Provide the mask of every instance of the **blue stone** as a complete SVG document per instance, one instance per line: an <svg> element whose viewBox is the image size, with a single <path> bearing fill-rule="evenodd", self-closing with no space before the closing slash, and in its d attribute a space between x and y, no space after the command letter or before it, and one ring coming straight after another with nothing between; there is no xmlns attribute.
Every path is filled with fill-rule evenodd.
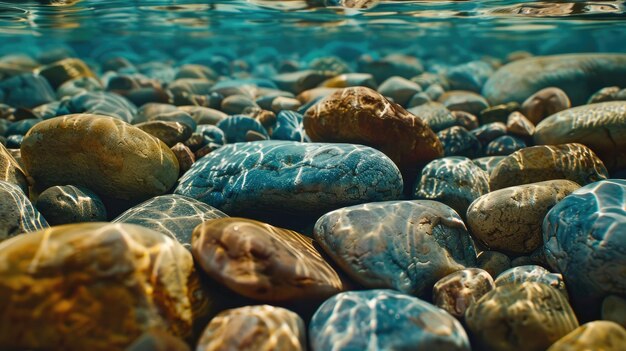
<svg viewBox="0 0 626 351"><path fill-rule="evenodd" d="M305 142L308 138L306 137L302 122L303 120L303 115L297 112L291 111L282 111L278 113L276 125L272 135L272 139L279 140L285 140Z"/></svg>
<svg viewBox="0 0 626 351"><path fill-rule="evenodd" d="M42 120L34 118L32 119L26 119L11 123L8 127L6 133L8 135L25 135L33 126Z"/></svg>
<svg viewBox="0 0 626 351"><path fill-rule="evenodd" d="M5 103L13 107L32 108L56 100L55 94L52 88L46 79L41 76L29 73L25 73L0 81L0 102Z"/></svg>
<svg viewBox="0 0 626 351"><path fill-rule="evenodd" d="M483 145L486 145L493 140L497 138L506 134L507 130L506 125L501 122L494 122L492 123L488 123L470 131L470 133L476 137Z"/></svg>
<svg viewBox="0 0 626 351"><path fill-rule="evenodd" d="M420 299L391 290L367 290L365 291L353 291L337 294L323 303L314 315L309 326L309 337L313 351L333 350L338 351L389 350L435 350L470 351L470 344L467 335L460 323L447 312Z"/></svg>
<svg viewBox="0 0 626 351"><path fill-rule="evenodd" d="M114 93L104 92L86 92L74 96L67 100L62 101L57 111L57 116L80 113L85 113L108 116L123 120L128 123L132 123L133 119L137 112L137 108L129 101L121 96Z"/></svg>
<svg viewBox="0 0 626 351"><path fill-rule="evenodd" d="M516 151L527 147L526 143L521 139L513 136L505 135L499 137L492 141L487 145L486 151L486 155L491 156L506 156Z"/></svg>
<svg viewBox="0 0 626 351"><path fill-rule="evenodd" d="M482 152L482 148L481 144L477 138L463 127L459 126L453 126L437 133L437 136L443 145L445 156L465 156L471 158L479 156Z"/></svg>
<svg viewBox="0 0 626 351"><path fill-rule="evenodd" d="M225 142L225 137L224 133L221 129L216 126L212 125L206 125L198 125L196 132L201 134L204 138L208 140L205 144L214 143L222 146Z"/></svg>
<svg viewBox="0 0 626 351"><path fill-rule="evenodd" d="M232 215L241 215L247 213L288 213L302 215L316 215L341 207L367 202L397 199L401 194L403 185L399 170L387 156L370 147L349 144L303 143L287 141L259 141L226 145L212 152L194 163L191 169L181 177L174 193L195 198Z"/></svg>
<svg viewBox="0 0 626 351"><path fill-rule="evenodd" d="M269 139L268 133L259 121L250 117L242 115L236 115L227 118L217 123L217 127L221 129L224 133L226 143L231 143L246 142L246 135L248 131L253 131L261 134Z"/></svg>
<svg viewBox="0 0 626 351"><path fill-rule="evenodd" d="M480 92L483 86L494 72L494 70L491 65L483 61L473 61L453 67L447 71L447 77L452 90L467 90L476 92Z"/></svg>
<svg viewBox="0 0 626 351"><path fill-rule="evenodd" d="M562 273L575 306L584 309L594 309L598 312L601 299L611 294L625 296L626 290L626 180L608 179L589 184L575 191L556 204L548 213L543 222L543 231L544 249L548 263L556 271Z"/></svg>

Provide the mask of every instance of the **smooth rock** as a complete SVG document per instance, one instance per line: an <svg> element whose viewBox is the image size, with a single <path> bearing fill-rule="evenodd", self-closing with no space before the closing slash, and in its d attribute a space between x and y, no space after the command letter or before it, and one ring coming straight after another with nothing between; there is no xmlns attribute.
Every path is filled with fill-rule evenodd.
<svg viewBox="0 0 626 351"><path fill-rule="evenodd" d="M199 125L207 124L211 125L215 125L221 121L229 116L221 111L214 109L206 107L200 106L179 106L178 109L183 111L189 114L195 122Z"/></svg>
<svg viewBox="0 0 626 351"><path fill-rule="evenodd" d="M616 322L626 329L626 299L615 295L610 295L603 299L601 310L601 319Z"/></svg>
<svg viewBox="0 0 626 351"><path fill-rule="evenodd" d="M478 118L474 115L468 112L464 111L453 111L451 112L454 117L456 121L456 125L462 126L468 130L472 130L479 127L479 122Z"/></svg>
<svg viewBox="0 0 626 351"><path fill-rule="evenodd" d="M591 350L614 351L622 351L626 342L626 329L616 323L608 321L594 321L585 324L579 327L560 339L547 349L547 351L582 351Z"/></svg>
<svg viewBox="0 0 626 351"><path fill-rule="evenodd" d="M345 73L326 80L319 85L319 88L315 88L311 90L323 88L340 88L355 87L359 86L374 89L376 89L378 85L371 74L367 73ZM312 92L310 89L306 91Z"/></svg>
<svg viewBox="0 0 626 351"><path fill-rule="evenodd" d="M237 115L235 116L231 116L219 122L216 126L221 129L224 133L226 143L237 143L246 141L246 135L248 131L258 132L268 140L269 136L266 130L258 120L244 115Z"/></svg>
<svg viewBox="0 0 626 351"><path fill-rule="evenodd" d="M448 110L442 103L431 101L433 102L428 102L415 107L409 108L407 111L423 120L434 132L438 132L442 130L456 125L457 120L450 110Z"/></svg>
<svg viewBox="0 0 626 351"><path fill-rule="evenodd" d="M0 102L5 103L13 107L31 108L54 101L56 98L53 90L45 78L31 73L23 73L0 81Z"/></svg>
<svg viewBox="0 0 626 351"><path fill-rule="evenodd" d="M502 123L506 123L509 115L514 112L518 111L520 109L520 105L516 102L509 102L509 103L492 106L480 111L479 118L482 125L486 124L499 122Z"/></svg>
<svg viewBox="0 0 626 351"><path fill-rule="evenodd" d="M133 122L134 116L137 112L137 108L129 101L123 97L119 95L107 92L86 92L74 96L67 100L62 101L57 111L57 116L62 116L70 114L77 114L82 113L107 116L116 118L128 123Z"/></svg>
<svg viewBox="0 0 626 351"><path fill-rule="evenodd" d="M56 225L86 222L102 222L107 220L107 214L105 206L100 197L87 188L66 185L64 186L55 186L47 189L40 194L35 202L35 206L51 225Z"/></svg>
<svg viewBox="0 0 626 351"><path fill-rule="evenodd" d="M477 115L483 110L489 107L489 103L481 96L473 92L460 90L454 90L446 92L439 97L438 101L451 111L461 110Z"/></svg>
<svg viewBox="0 0 626 351"><path fill-rule="evenodd" d="M486 146L492 141L507 134L507 128L505 124L500 122L494 122L492 123L484 124L477 128L470 131L470 133L476 137L482 144Z"/></svg>
<svg viewBox="0 0 626 351"><path fill-rule="evenodd" d="M488 157L484 157L473 159L473 162L490 175L493 170L495 169L499 162L503 160L507 156L486 156Z"/></svg>
<svg viewBox="0 0 626 351"><path fill-rule="evenodd" d="M472 61L467 63L453 67L445 73L450 84L451 89L458 90L468 90L480 93L483 86L491 75L494 73L493 67L485 61Z"/></svg>
<svg viewBox="0 0 626 351"><path fill-rule="evenodd" d="M568 297L567 290L561 274L557 273L552 273L543 267L536 265L523 265L521 266L517 266L507 270L498 275L495 281L495 286L503 286L509 284L520 284L526 282L535 282L548 285L563 293L565 297Z"/></svg>
<svg viewBox="0 0 626 351"><path fill-rule="evenodd" d="M309 70L302 71L298 71L289 73L284 73L274 76L272 79L281 90L283 90L298 94L306 90L311 89L316 87L325 80L334 76L332 73Z"/></svg>
<svg viewBox="0 0 626 351"><path fill-rule="evenodd" d="M381 83L377 90L382 95L392 99L396 103L405 107L413 95L422 91L421 87L416 83L405 78L397 76L392 76Z"/></svg>
<svg viewBox="0 0 626 351"><path fill-rule="evenodd" d="M526 99L521 106L522 111L527 118L533 123L536 124L545 118L556 113L571 108L571 103L568 96L563 90L553 87L540 90Z"/></svg>
<svg viewBox="0 0 626 351"><path fill-rule="evenodd" d="M522 113L515 111L509 115L506 126L507 128L507 132L522 138L528 138L533 136L535 132L535 127L533 123L525 117Z"/></svg>
<svg viewBox="0 0 626 351"><path fill-rule="evenodd" d="M506 156L516 151L527 147L526 143L520 138L508 135L504 135L497 138L491 141L487 146L485 152L487 156Z"/></svg>
<svg viewBox="0 0 626 351"><path fill-rule="evenodd" d="M408 79L420 75L425 70L420 60L412 56L401 54L391 54L379 59L373 59L368 56L363 56L357 61L358 66L357 71L372 74L377 82L381 82L393 76L399 76Z"/></svg>
<svg viewBox="0 0 626 351"><path fill-rule="evenodd" d="M276 117L276 122L271 138L275 140L284 140L304 142L308 139L306 136L303 125L303 116L297 112L291 111L280 111Z"/></svg>
<svg viewBox="0 0 626 351"><path fill-rule="evenodd" d="M245 110L251 108L260 108L253 99L247 96L246 95L231 95L227 97L222 100L220 110L229 115L232 115L244 113Z"/></svg>
<svg viewBox="0 0 626 351"><path fill-rule="evenodd" d="M0 181L8 182L19 187L25 194L29 195L29 186L26 175L22 167L11 154L4 146L0 144Z"/></svg>
<svg viewBox="0 0 626 351"><path fill-rule="evenodd" d="M100 82L96 78L88 77L84 77L80 78L77 78L67 81L59 86L57 89L56 95L59 100L65 97L71 97L78 94L90 92L102 91L105 89Z"/></svg>
<svg viewBox="0 0 626 351"><path fill-rule="evenodd" d="M175 156L178 162L179 166L179 176L181 176L190 169L193 164L196 160L194 153L185 144L181 143L177 143L170 149Z"/></svg>
<svg viewBox="0 0 626 351"><path fill-rule="evenodd" d="M272 101L271 108L273 112L278 113L284 110L291 111L295 111L301 106L301 102L295 98L281 97L277 97Z"/></svg>
<svg viewBox="0 0 626 351"><path fill-rule="evenodd" d="M48 224L19 187L13 184L4 181L0 181L0 242L11 237L24 233L40 230L48 227Z"/></svg>
<svg viewBox="0 0 626 351"><path fill-rule="evenodd" d="M42 67L37 70L39 75L40 75L47 79L53 89L56 89L64 83L73 79L82 78L95 78L94 74L91 70L82 60L75 58L66 58Z"/></svg>
<svg viewBox="0 0 626 351"><path fill-rule="evenodd" d="M484 295L495 288L494 280L487 271L477 268L467 268L448 275L439 280L433 287L433 301L435 305L445 310L458 319L463 319L466 311L469 306L478 300Z"/></svg>
<svg viewBox="0 0 626 351"><path fill-rule="evenodd" d="M511 260L508 256L503 253L496 251L483 251L478 254L477 259L477 267L483 269L489 273L492 277L497 276L501 273L511 268Z"/></svg>
<svg viewBox="0 0 626 351"><path fill-rule="evenodd" d="M460 126L453 126L437 133L437 136L443 145L444 150L444 154L446 157L455 156L463 156L471 158L476 157L482 154L482 146L478 139L470 132Z"/></svg>

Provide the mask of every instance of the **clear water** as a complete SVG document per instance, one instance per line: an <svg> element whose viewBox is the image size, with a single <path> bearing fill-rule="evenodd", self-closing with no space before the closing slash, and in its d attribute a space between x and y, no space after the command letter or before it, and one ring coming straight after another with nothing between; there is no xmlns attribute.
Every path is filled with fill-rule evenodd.
<svg viewBox="0 0 626 351"><path fill-rule="evenodd" d="M226 0L200 1L58 0L38 1L0 1L0 53L39 50L64 42L79 51L107 45L129 45L143 56L186 56L190 49L212 47L239 54L249 52L257 47L273 47L283 54L308 54L335 41L351 44L368 50L373 54L387 50L409 52L424 57L440 58L450 62L466 61L469 56L495 55L502 56L512 51L523 50L538 54L573 52L626 52L626 1L448 1L324 0Z"/></svg>

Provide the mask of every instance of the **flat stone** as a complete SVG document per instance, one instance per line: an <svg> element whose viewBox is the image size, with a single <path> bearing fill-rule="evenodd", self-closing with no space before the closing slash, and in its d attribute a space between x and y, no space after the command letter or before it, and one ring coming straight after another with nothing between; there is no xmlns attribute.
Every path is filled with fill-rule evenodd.
<svg viewBox="0 0 626 351"><path fill-rule="evenodd" d="M40 194L35 202L35 206L51 225L56 225L86 222L103 222L107 220L107 213L104 204L98 195L86 188L69 185L63 186L55 186L47 189Z"/></svg>
<svg viewBox="0 0 626 351"><path fill-rule="evenodd" d="M435 305L445 310L458 319L463 319L466 311L469 306L478 300L484 295L495 288L494 280L487 271L477 268L467 268L448 275L439 280L433 287L433 301Z"/></svg>
<svg viewBox="0 0 626 351"><path fill-rule="evenodd" d="M391 98L394 102L405 107L413 95L422 91L421 87L416 83L405 78L397 76L392 76L381 83L377 90L382 95L386 97Z"/></svg>
<svg viewBox="0 0 626 351"><path fill-rule="evenodd" d="M284 350L303 351L307 349L305 324L301 317L295 313L283 308L266 305L248 306L224 311L214 317L202 333L195 350L202 351L237 350L246 351L271 350Z"/></svg>
<svg viewBox="0 0 626 351"><path fill-rule="evenodd" d="M553 273L542 267L537 265L524 265L511 268L498 275L495 281L495 286L503 286L509 284L520 284L526 282L535 282L548 285L558 290L566 297L568 297L568 295L564 280L562 275L558 273Z"/></svg>
<svg viewBox="0 0 626 351"><path fill-rule="evenodd" d="M424 68L420 60L415 57L402 54L390 54L379 59L373 59L366 55L359 58L357 71L360 72L372 74L376 82L382 82L393 76L399 76L408 79L410 79L424 72Z"/></svg>
<svg viewBox="0 0 626 351"><path fill-rule="evenodd" d="M75 78L67 81L60 85L57 89L56 95L59 100L63 99L65 97L71 97L78 94L90 92L102 91L105 89L100 82L96 78L90 77L83 77L81 78Z"/></svg>
<svg viewBox="0 0 626 351"><path fill-rule="evenodd" d="M543 225L543 237L545 254L550 267L563 275L569 289L574 305L581 314L590 311L596 313L600 310L599 306L602 299L611 294L623 296L626 292L626 277L623 273L626 269L626 208L624 204L626 200L626 180L611 179L590 184L575 191L552 208L545 218Z"/></svg>
<svg viewBox="0 0 626 351"><path fill-rule="evenodd" d="M488 79L494 72L493 67L488 63L484 61L471 61L451 68L445 73L452 89L457 90L468 90L480 93L481 89Z"/></svg>
<svg viewBox="0 0 626 351"><path fill-rule="evenodd" d="M221 111L214 109L206 107L200 106L180 106L177 108L189 114L195 122L199 125L207 124L211 125L215 125L221 121L229 116Z"/></svg>
<svg viewBox="0 0 626 351"><path fill-rule="evenodd" d="M287 302L324 299L342 290L342 283L337 274L330 265L326 263L314 247L311 239L296 232L249 219L232 217L210 220L201 224L193 231L192 252L195 259L205 272L215 280L241 295L258 300L280 302Z"/></svg>
<svg viewBox="0 0 626 351"><path fill-rule="evenodd" d="M448 206L434 201L420 200L418 201L396 201L372 203L343 208L326 214L317 221L314 228L314 237L329 256L355 280L369 288L392 288L408 294L422 296L428 293L437 280L450 273L475 264L476 253L466 228L458 214Z"/></svg>
<svg viewBox="0 0 626 351"><path fill-rule="evenodd" d="M280 96L273 99L271 106L271 110L278 113L284 110L291 111L295 111L301 106L301 102L295 98L283 97Z"/></svg>
<svg viewBox="0 0 626 351"><path fill-rule="evenodd" d="M252 98L245 95L230 95L222 100L220 110L229 115L232 115L244 113L245 110L249 108L260 108Z"/></svg>
<svg viewBox="0 0 626 351"><path fill-rule="evenodd" d="M515 350L542 351L559 339L578 327L578 322L565 296L556 289L544 284L532 282L526 282L518 285L512 284L501 286L489 292L468 308L465 317L469 330L476 340L476 346L482 350L493 351L511 351Z"/></svg>
<svg viewBox="0 0 626 351"><path fill-rule="evenodd" d="M556 113L571 108L571 103L566 93L561 89L553 87L545 88L533 94L524 101L521 107L523 113L532 123L536 124L545 118Z"/></svg>
<svg viewBox="0 0 626 351"><path fill-rule="evenodd" d="M555 179L567 179L583 185L608 178L608 173L604 165L594 152L582 144L570 143L571 144L533 146L519 150L509 155L499 163L490 175L490 185L492 190L519 185Z"/></svg>
<svg viewBox="0 0 626 351"><path fill-rule="evenodd" d="M313 350L422 350L469 351L470 345L467 335L459 322L445 311L417 298L391 290L347 291L334 296L322 304L313 317L309 326L309 338Z"/></svg>
<svg viewBox="0 0 626 351"><path fill-rule="evenodd" d="M60 60L42 67L37 70L39 74L47 79L53 89L56 89L64 83L73 79L80 78L94 78L96 77L89 67L81 60L76 58L67 58Z"/></svg>
<svg viewBox="0 0 626 351"><path fill-rule="evenodd" d="M467 224L473 236L482 243L491 249L514 255L518 255L531 253L543 244L542 235L542 228L543 220L550 209L580 186L572 181L561 179L521 185L495 190L476 199L469 207L467 211Z"/></svg>
<svg viewBox="0 0 626 351"><path fill-rule="evenodd" d="M194 320L206 316L206 296L200 288L198 277L195 273L192 256L187 250L170 238L146 228L127 224L86 223L60 226L12 238L0 246L0 288L0 309L4 311L0 323L0 349L116 350L124 349L145 331L155 328L167 330L175 336L190 337Z"/></svg>
<svg viewBox="0 0 626 351"><path fill-rule="evenodd" d="M204 222L212 219L228 217L226 214L212 207L194 199L179 195L173 194L169 194L155 197L129 209L113 220L112 223L127 223L139 225L148 228L166 235L178 241L180 244L189 249L191 248L191 239L194 228Z"/></svg>
<svg viewBox="0 0 626 351"><path fill-rule="evenodd" d="M547 349L547 351L575 351L592 350L615 351L621 351L626 343L626 329L616 323L608 321L594 321L585 324L579 327L560 339Z"/></svg>
<svg viewBox="0 0 626 351"><path fill-rule="evenodd" d="M492 106L480 111L479 116L480 123L484 125L492 123L506 123L509 115L514 112L520 110L520 105L516 102L509 102L509 103Z"/></svg>
<svg viewBox="0 0 626 351"><path fill-rule="evenodd" d="M425 199L439 201L453 208L460 216L464 218L468 207L474 200L489 192L489 174L482 170L473 162L469 159L464 157L446 157L429 162L421 172L421 176L416 180L416 184L414 192L414 198L419 199Z"/></svg>
<svg viewBox="0 0 626 351"><path fill-rule="evenodd" d="M260 141L227 145L198 160L180 180L175 193L195 198L232 215L240 215L244 213L310 215L321 214L334 209L359 203L397 199L402 191L402 179L397 168L384 154L365 146L345 144L314 144L285 141Z"/></svg>
<svg viewBox="0 0 626 351"><path fill-rule="evenodd" d="M299 71L287 73L283 73L275 76L272 79L281 90L283 90L298 94L306 90L314 88L327 79L332 78L333 74L328 72L323 72L311 70L305 70L303 71Z"/></svg>
<svg viewBox="0 0 626 351"><path fill-rule="evenodd" d="M34 180L36 186L42 190L55 185L71 184L88 188L100 195L125 200L140 200L165 193L173 186L178 177L179 169L176 157L163 142L137 128L117 119L103 116L82 114L59 117L41 122L32 129L24 139L21 149L22 158L27 172Z"/></svg>
<svg viewBox="0 0 626 351"><path fill-rule="evenodd" d="M0 181L0 242L11 237L24 233L40 230L48 227L48 223L31 203L24 193L18 186L4 181Z"/></svg>
<svg viewBox="0 0 626 351"><path fill-rule="evenodd" d="M537 125L534 137L535 144L551 144L580 143L585 145L597 154L609 170L614 170L626 167L626 101L614 101L581 106L565 110L555 114L545 119Z"/></svg>

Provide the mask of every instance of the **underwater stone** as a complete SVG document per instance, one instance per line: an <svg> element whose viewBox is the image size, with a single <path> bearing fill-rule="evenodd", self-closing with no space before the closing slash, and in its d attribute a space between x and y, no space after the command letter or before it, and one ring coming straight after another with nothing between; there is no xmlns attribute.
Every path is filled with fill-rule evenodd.
<svg viewBox="0 0 626 351"><path fill-rule="evenodd" d="M185 112L189 114L194 121L199 125L215 125L222 120L227 118L228 115L218 110L206 107L200 106L179 106L178 109Z"/></svg>
<svg viewBox="0 0 626 351"><path fill-rule="evenodd" d="M476 253L469 235L462 220L453 209L435 201L419 200L417 201L397 201L370 203L339 209L326 214L317 221L314 228L314 237L329 256L355 280L367 287L374 288L393 288L408 294L419 296L427 295L436 281L448 274L466 267L475 265Z"/></svg>
<svg viewBox="0 0 626 351"><path fill-rule="evenodd" d="M532 137L535 132L535 127L533 123L525 117L521 112L515 111L508 116L506 127L507 127L507 132L513 134L522 138L527 138Z"/></svg>
<svg viewBox="0 0 626 351"><path fill-rule="evenodd" d="M178 162L179 166L179 175L181 176L190 169L193 164L196 160L194 153L184 143L178 143L170 149L175 156Z"/></svg>
<svg viewBox="0 0 626 351"><path fill-rule="evenodd" d="M615 295L610 295L603 299L601 309L601 320L607 320L612 321L617 323L626 329L626 299Z"/></svg>
<svg viewBox="0 0 626 351"><path fill-rule="evenodd" d="M379 59L373 59L368 55L361 56L357 63L358 65L357 72L369 73L373 75L376 82L382 82L393 76L399 76L408 79L420 75L425 70L420 60L412 56L400 54L391 54Z"/></svg>
<svg viewBox="0 0 626 351"><path fill-rule="evenodd" d="M37 70L40 75L47 79L53 89L56 89L64 83L73 79L80 78L95 78L94 74L91 70L82 60L75 58L66 58L42 67Z"/></svg>
<svg viewBox="0 0 626 351"><path fill-rule="evenodd" d="M133 122L134 115L137 113L137 109L131 102L119 95L107 92L85 92L74 96L67 100L62 101L57 111L57 116L83 113L113 117L128 123Z"/></svg>
<svg viewBox="0 0 626 351"><path fill-rule="evenodd" d="M242 114L246 109L255 108L260 108L253 99L245 95L235 94L224 98L221 103L220 110L229 115Z"/></svg>
<svg viewBox="0 0 626 351"><path fill-rule="evenodd" d="M476 137L483 145L488 145L491 141L507 134L507 128L505 124L501 122L494 122L492 123L488 123L470 131L470 133Z"/></svg>
<svg viewBox="0 0 626 351"><path fill-rule="evenodd" d="M29 194L29 185L24 171L20 165L6 148L0 143L0 181L4 181L10 183L19 187L25 194Z"/></svg>
<svg viewBox="0 0 626 351"><path fill-rule="evenodd" d="M288 302L324 299L341 291L342 283L333 268L325 261L314 247L311 239L297 232L272 226L265 223L243 218L232 218L212 219L199 225L193 230L192 252L196 261L209 276L241 295L258 300L280 302Z"/></svg>
<svg viewBox="0 0 626 351"><path fill-rule="evenodd" d="M4 181L0 181L0 242L8 238L24 233L40 230L48 227L48 224L19 187L13 184Z"/></svg>
<svg viewBox="0 0 626 351"><path fill-rule="evenodd" d="M238 115L236 116L231 116L217 123L217 127L221 129L224 133L226 143L232 144L246 141L246 133L249 131L254 131L261 134L268 140L269 136L266 130L258 120L244 115Z"/></svg>
<svg viewBox="0 0 626 351"><path fill-rule="evenodd" d="M293 93L298 94L306 90L314 88L327 79L331 78L335 75L329 72L324 72L309 70L302 71L299 71L279 74L271 78L277 86L282 90L288 91Z"/></svg>
<svg viewBox="0 0 626 351"><path fill-rule="evenodd" d="M551 87L540 90L529 97L522 103L521 108L524 114L532 123L536 124L545 118L556 113L571 108L571 103L567 94L558 88Z"/></svg>
<svg viewBox="0 0 626 351"><path fill-rule="evenodd" d="M431 102L427 102L418 106L410 108L407 111L423 120L434 132L438 132L442 130L456 125L457 120L453 114L442 103L432 101Z"/></svg>
<svg viewBox="0 0 626 351"><path fill-rule="evenodd" d="M487 156L489 157L484 157L473 159L473 162L490 175L491 173L496 167L499 162L506 158L506 156Z"/></svg>
<svg viewBox="0 0 626 351"><path fill-rule="evenodd" d="M31 73L25 73L0 81L0 102L5 103L13 107L31 108L54 101L56 98L53 90L45 78Z"/></svg>
<svg viewBox="0 0 626 351"><path fill-rule="evenodd" d="M497 122L506 123L509 115L514 112L518 111L520 109L520 105L516 102L509 102L509 103L492 106L480 111L479 118L480 122L484 125Z"/></svg>
<svg viewBox="0 0 626 351"><path fill-rule="evenodd" d="M522 139L512 136L508 135L504 135L497 138L493 140L487 145L486 150L486 155L491 156L504 156L509 155L514 152L521 149L527 147L526 143Z"/></svg>
<svg viewBox="0 0 626 351"><path fill-rule="evenodd" d="M444 154L446 157L455 156L464 156L472 158L482 154L482 148L481 144L477 138L463 127L459 126L453 126L437 133L437 136L443 145L444 149Z"/></svg>
<svg viewBox="0 0 626 351"><path fill-rule="evenodd" d="M503 253L496 251L483 251L478 254L477 259L477 267L483 269L489 273L493 277L497 276L501 273L511 268L511 260L508 256Z"/></svg>
<svg viewBox="0 0 626 351"><path fill-rule="evenodd" d="M377 90L382 95L390 98L396 103L405 107L413 95L422 91L421 87L416 83L405 78L397 76L392 76L381 83Z"/></svg>
<svg viewBox="0 0 626 351"><path fill-rule="evenodd" d="M440 279L433 287L433 301L435 305L445 310L458 319L463 319L466 311L469 306L478 300L484 295L495 288L494 280L487 271L477 268L467 268L462 270L452 273Z"/></svg>
<svg viewBox="0 0 626 351"><path fill-rule="evenodd" d="M509 284L520 284L526 282L535 282L548 285L560 291L564 296L568 297L567 290L561 274L557 273L552 273L543 267L536 265L523 265L521 266L517 266L507 270L498 275L495 281L495 286L501 286Z"/></svg>
<svg viewBox="0 0 626 351"><path fill-rule="evenodd" d="M228 217L226 214L212 207L194 199L179 195L173 194L169 194L155 197L129 209L113 220L112 223L128 223L142 226L164 234L176 240L182 245L190 249L192 234L195 227L204 222L212 219Z"/></svg>
<svg viewBox="0 0 626 351"><path fill-rule="evenodd" d="M67 81L59 86L57 89L56 95L59 100L63 99L65 97L71 97L83 93L99 91L103 91L104 89L99 81L95 78L87 77L77 78Z"/></svg>
<svg viewBox="0 0 626 351"><path fill-rule="evenodd" d="M614 351L621 351L626 343L626 330L620 325L610 321L595 321L584 324L560 339L545 351L576 351L591 350Z"/></svg>
<svg viewBox="0 0 626 351"><path fill-rule="evenodd" d="M271 138L277 140L283 140L305 142L307 139L302 123L303 117L300 113L292 111L280 111L276 117L276 124L272 134Z"/></svg>
<svg viewBox="0 0 626 351"><path fill-rule="evenodd" d="M151 121L135 124L136 127L151 135L156 137L165 143L169 147L171 147L178 143L184 142L191 136L192 132L191 128L187 125L179 122L154 120Z"/></svg>
<svg viewBox="0 0 626 351"><path fill-rule="evenodd" d="M276 113L284 110L291 111L295 111L299 109L301 105L300 101L294 98L290 98L280 96L273 99L271 106L271 110Z"/></svg>
<svg viewBox="0 0 626 351"><path fill-rule="evenodd" d="M417 298L391 290L347 291L334 296L322 304L314 315L309 326L309 335L312 351L333 350L402 350L416 349L450 351L470 351L470 345L467 335L459 322L445 311Z"/></svg>
<svg viewBox="0 0 626 351"><path fill-rule="evenodd" d="M439 97L438 101L451 111L459 110L471 113L477 115L483 110L489 107L488 102L481 96L473 92L460 90L453 90L446 92Z"/></svg>
<svg viewBox="0 0 626 351"><path fill-rule="evenodd" d="M35 203L36 207L51 225L56 225L86 222L107 221L107 214L105 206L100 197L87 188L66 185L64 186L55 186L47 189L40 194Z"/></svg>
<svg viewBox="0 0 626 351"><path fill-rule="evenodd" d="M471 130L475 129L479 127L479 122L478 118L474 115L468 112L464 111L451 111L452 114L456 120L455 124L463 127L467 129L467 130Z"/></svg>
<svg viewBox="0 0 626 351"><path fill-rule="evenodd" d="M450 68L446 73L447 78L450 84L451 89L456 90L467 90L480 93L481 89L488 79L494 72L492 66L486 62L482 61L472 61L467 63Z"/></svg>

